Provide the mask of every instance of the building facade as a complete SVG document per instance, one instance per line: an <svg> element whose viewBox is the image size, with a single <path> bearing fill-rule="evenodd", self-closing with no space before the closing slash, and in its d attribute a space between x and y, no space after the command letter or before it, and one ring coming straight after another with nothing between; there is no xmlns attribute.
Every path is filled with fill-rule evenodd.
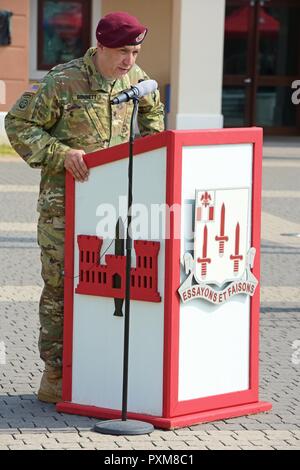
<svg viewBox="0 0 300 470"><path fill-rule="evenodd" d="M140 66L159 82L162 96L168 110L167 127L179 129L260 126L264 127L265 133L281 135L298 135L300 128L300 107L295 94L300 86L300 30L298 26L300 18L300 0L171 0L144 2L132 0L0 0L0 11L11 11L11 44L0 45L0 132L3 136L3 118L9 108L27 87L29 82L41 79L52 66L82 55L87 47L95 44L95 28L100 17L111 11L124 10L137 16L150 30L138 61Z"/></svg>

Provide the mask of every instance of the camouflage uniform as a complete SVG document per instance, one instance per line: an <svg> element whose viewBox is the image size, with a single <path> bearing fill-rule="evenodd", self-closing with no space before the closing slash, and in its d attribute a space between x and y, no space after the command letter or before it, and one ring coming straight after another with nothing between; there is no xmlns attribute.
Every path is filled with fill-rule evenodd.
<svg viewBox="0 0 300 470"><path fill-rule="evenodd" d="M123 77L115 81L105 80L96 70L92 58L97 48L90 48L84 57L53 68L40 83L32 86L16 103L6 117L5 123L7 133L13 147L31 167L41 169L41 180L38 207L40 214L38 226L38 242L41 248L42 276L45 284L40 302L40 319L41 325L39 343L41 358L52 367L61 367L62 359L64 238L64 216L65 208L64 201L65 181L64 158L70 148L82 149L87 153L119 144L129 140L130 122L132 110L132 102L111 107L110 102L112 97L142 79L148 79L147 75L136 65ZM138 120L141 136L163 131L163 107L157 91L141 99L139 106Z"/></svg>

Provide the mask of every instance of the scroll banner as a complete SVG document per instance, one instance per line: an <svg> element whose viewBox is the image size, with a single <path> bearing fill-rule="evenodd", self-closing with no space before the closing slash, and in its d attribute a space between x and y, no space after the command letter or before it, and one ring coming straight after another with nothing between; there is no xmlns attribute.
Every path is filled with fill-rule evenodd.
<svg viewBox="0 0 300 470"><path fill-rule="evenodd" d="M214 304L221 304L227 301L234 296L240 294L244 294L252 296L254 295L257 286L257 282L245 281L239 280L231 283L225 288L222 290L216 290L210 286L206 284L201 285L195 285L186 289L183 291L179 292L183 303L195 299L203 299L208 301Z"/></svg>

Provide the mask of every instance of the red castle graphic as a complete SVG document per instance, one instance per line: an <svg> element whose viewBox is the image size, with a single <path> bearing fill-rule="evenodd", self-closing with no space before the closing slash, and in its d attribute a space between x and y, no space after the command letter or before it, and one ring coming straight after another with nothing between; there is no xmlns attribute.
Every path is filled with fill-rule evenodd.
<svg viewBox="0 0 300 470"><path fill-rule="evenodd" d="M125 297L126 263L126 256L109 254L105 255L105 265L99 262L103 239L96 236L79 235L77 238L79 249L79 282L74 292L78 294L101 296L124 299ZM157 290L158 278L158 255L160 247L160 242L135 240L134 246L136 257L136 268L131 268L130 275L131 280L130 295L130 299L152 302L160 302L161 298Z"/></svg>

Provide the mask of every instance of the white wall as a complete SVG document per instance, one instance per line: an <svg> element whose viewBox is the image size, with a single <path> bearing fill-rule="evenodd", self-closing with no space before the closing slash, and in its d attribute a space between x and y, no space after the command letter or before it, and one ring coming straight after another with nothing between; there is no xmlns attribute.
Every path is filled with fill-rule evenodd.
<svg viewBox="0 0 300 470"><path fill-rule="evenodd" d="M173 0L172 52L171 81L171 110L168 122L168 127L178 129L223 127L223 120L221 112L223 68L224 24L225 18L225 0Z"/></svg>
<svg viewBox="0 0 300 470"><path fill-rule="evenodd" d="M4 124L4 120L7 113L5 112L0 112L0 144L9 144L9 142L5 129Z"/></svg>

